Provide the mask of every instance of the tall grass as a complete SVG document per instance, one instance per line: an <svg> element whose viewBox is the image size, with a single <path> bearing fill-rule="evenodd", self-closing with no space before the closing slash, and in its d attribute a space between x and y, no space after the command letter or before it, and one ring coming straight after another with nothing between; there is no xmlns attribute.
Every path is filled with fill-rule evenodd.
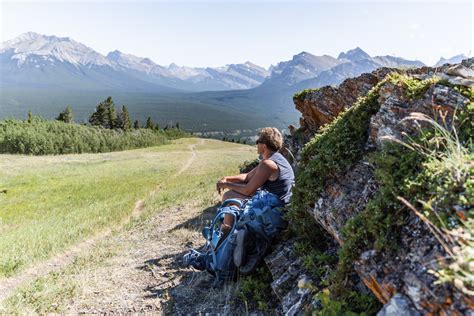
<svg viewBox="0 0 474 316"><path fill-rule="evenodd" d="M187 200L193 202L200 198L201 193L196 193L195 186L206 193L215 186L215 180L229 172L229 166L234 166L236 173L239 162L254 156L252 147L206 140L202 145L196 145L200 155L194 159L189 171L184 172L179 177L175 176L192 156L188 146L199 143L199 139L179 139L168 145L138 150L101 154L92 154L35 157L25 156L0 155L0 192L5 189L6 193L0 193L0 277L14 275L35 262L45 259L104 228L114 226L130 215L137 200L145 198L149 192L160 186L158 203L144 208L149 212Z"/></svg>
<svg viewBox="0 0 474 316"><path fill-rule="evenodd" d="M474 192L474 154L472 150L472 138L466 143L461 143L455 122L449 125L441 114L442 124L422 113L413 113L404 120L413 121L418 126L421 136L416 140L407 136L402 140L391 137L384 138L397 143L424 156L425 160L422 171L410 185L415 188L423 188L424 194L418 197L417 202L422 209L421 211L403 197L397 198L416 214L427 226L443 247L448 256L440 261L441 268L437 271L429 271L438 277L437 283L452 282L457 289L468 295L474 295L474 237L472 233L474 228L473 210ZM422 128L423 123L431 128Z"/></svg>

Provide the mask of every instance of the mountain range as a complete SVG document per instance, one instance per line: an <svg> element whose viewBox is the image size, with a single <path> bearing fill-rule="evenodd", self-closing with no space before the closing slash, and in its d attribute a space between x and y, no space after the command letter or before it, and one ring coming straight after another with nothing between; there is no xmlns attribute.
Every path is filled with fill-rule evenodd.
<svg viewBox="0 0 474 316"><path fill-rule="evenodd" d="M51 102L53 94L71 91L77 95L73 100L76 106L86 105L81 96L88 94L100 95L111 94L147 93L147 103L151 102L150 94L164 96L155 99L166 100L167 104L198 104L202 107L211 106L215 108L232 110L232 116L241 113L251 113L260 123L268 117L269 124L285 126L296 121L299 115L294 108L292 101L292 94L303 89L339 84L345 79L383 67L403 68L424 66L423 62L392 56L378 56L372 57L359 47L339 54L337 58L327 55L317 56L305 51L293 56L291 60L283 61L267 69L250 62L239 64L230 64L220 67L190 67L173 64L166 66L159 65L149 58L136 56L115 50L104 56L91 48L68 37L48 36L32 32L28 32L1 44L0 49L0 88L3 92L0 96L0 117L10 114L17 115L12 106L25 103L27 99L30 106L41 101L33 95L42 95L44 103ZM456 62L467 57L461 54L449 59L441 58L437 64ZM35 92L26 98L24 91L29 89ZM154 107L159 109L160 104L157 100ZM137 115L145 115L137 110ZM269 107L272 114L268 115ZM62 102L70 103L68 99Z"/></svg>

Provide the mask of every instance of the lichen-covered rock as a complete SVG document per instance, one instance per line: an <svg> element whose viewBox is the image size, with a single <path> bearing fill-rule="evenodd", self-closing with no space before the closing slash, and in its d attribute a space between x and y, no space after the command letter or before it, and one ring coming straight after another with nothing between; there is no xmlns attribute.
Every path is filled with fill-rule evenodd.
<svg viewBox="0 0 474 316"><path fill-rule="evenodd" d="M412 134L418 129L417 124L423 126L424 122L416 122L413 120L405 120L409 115L414 112L426 114L430 116L436 115L441 112L445 115L444 122L440 122L449 128L455 111L466 107L469 103L469 99L453 89L440 84L434 84L428 90L419 100L410 100L406 95L406 90L402 87L389 82L383 85L379 91L379 100L380 108L377 114L372 117L369 130L370 142L374 144L379 148L384 141L384 137L393 137L401 140L403 133L408 134Z"/></svg>
<svg viewBox="0 0 474 316"><path fill-rule="evenodd" d="M397 316L401 315L410 316L421 316L420 312L413 308L410 302L403 294L397 293L390 300L380 311L376 316Z"/></svg>
<svg viewBox="0 0 474 316"><path fill-rule="evenodd" d="M343 239L341 235L341 230L349 218L363 210L366 204L373 194L377 189L377 184L374 178L373 167L371 164L365 161L361 161L355 165L345 174L335 178L329 184L316 202L312 211L314 217L319 223L339 244L343 244Z"/></svg>
<svg viewBox="0 0 474 316"><path fill-rule="evenodd" d="M294 101L297 109L302 113L302 117L300 121L301 128L313 135L322 126L330 122L342 111L352 106L358 97L365 94L392 70L386 68L382 68L372 73L367 73L355 78L347 79L336 88L329 86L323 87L314 91L306 93L300 98L295 97Z"/></svg>
<svg viewBox="0 0 474 316"><path fill-rule="evenodd" d="M313 282L304 274L301 262L298 257L294 254L293 245L294 244L293 240L289 240L278 245L272 253L265 258L265 262L269 269L274 280L271 285L274 292L281 301L283 313L286 315L297 315L301 314L305 307L311 300L311 293L310 289L299 286L302 280L306 280L307 284Z"/></svg>

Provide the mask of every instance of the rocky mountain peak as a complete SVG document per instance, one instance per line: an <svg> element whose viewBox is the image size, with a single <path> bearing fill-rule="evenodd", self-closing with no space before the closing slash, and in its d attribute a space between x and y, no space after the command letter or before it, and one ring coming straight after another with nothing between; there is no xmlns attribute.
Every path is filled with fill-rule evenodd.
<svg viewBox="0 0 474 316"><path fill-rule="evenodd" d="M122 52L118 50L116 50L109 52L106 56L106 58L110 60L117 61L123 54Z"/></svg>
<svg viewBox="0 0 474 316"><path fill-rule="evenodd" d="M17 60L18 65L26 64L30 61L36 63L47 60L51 63L66 62L76 65L110 65L106 58L92 49L67 37L48 36L32 32L27 32L9 41L3 43L0 54L10 50L13 54L10 59Z"/></svg>
<svg viewBox="0 0 474 316"><path fill-rule="evenodd" d="M345 59L351 61L358 61L371 58L371 56L364 51L359 47L357 47L353 49L346 52L341 52L338 57L337 59L341 60Z"/></svg>
<svg viewBox="0 0 474 316"><path fill-rule="evenodd" d="M459 54L450 58L446 58L442 57L440 59L435 65L435 67L441 66L448 63L449 64L454 64L459 63L463 60L469 58L465 55L463 54Z"/></svg>

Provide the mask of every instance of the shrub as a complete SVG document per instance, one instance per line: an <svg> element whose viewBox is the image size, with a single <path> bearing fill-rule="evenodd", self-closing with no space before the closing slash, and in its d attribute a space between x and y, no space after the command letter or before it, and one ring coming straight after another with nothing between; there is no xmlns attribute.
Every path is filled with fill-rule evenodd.
<svg viewBox="0 0 474 316"><path fill-rule="evenodd" d="M29 121L17 120L8 120L0 121L0 153L12 153L36 155L55 154L84 153L106 152L138 148L161 145L167 143L169 139L179 138L188 135L180 129L170 129L165 132L142 129L127 131L106 129L99 127L93 127L76 124L69 124L59 121L51 121L36 117L32 117Z"/></svg>

